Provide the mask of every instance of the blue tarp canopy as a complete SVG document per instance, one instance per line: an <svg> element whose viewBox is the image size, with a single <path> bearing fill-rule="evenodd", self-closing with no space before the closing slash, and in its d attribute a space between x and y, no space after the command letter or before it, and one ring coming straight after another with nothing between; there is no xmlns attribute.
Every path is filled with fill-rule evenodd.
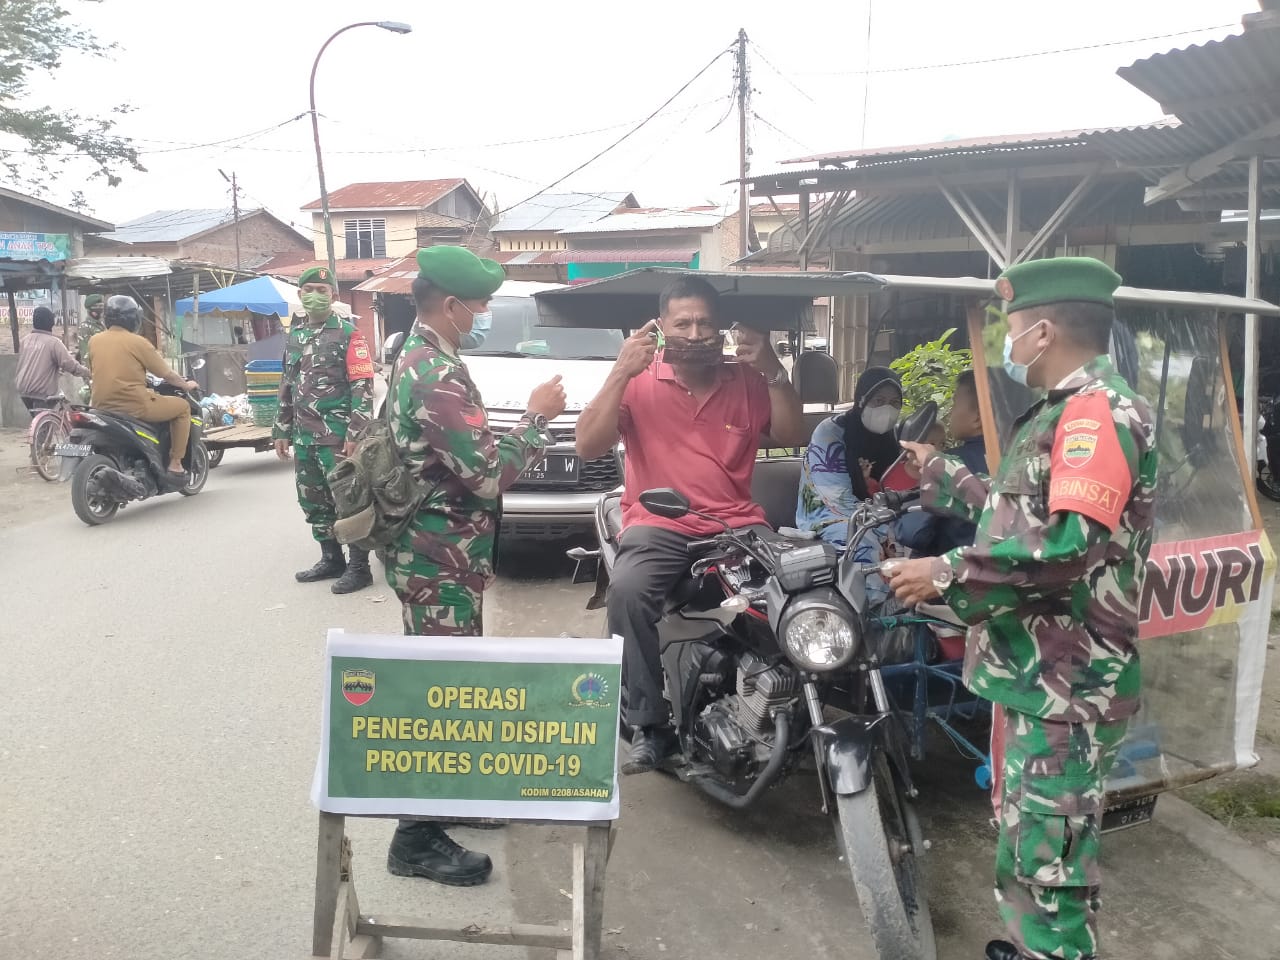
<svg viewBox="0 0 1280 960"><path fill-rule="evenodd" d="M199 313L246 311L266 315L276 315L287 321L291 314L301 310L297 287L268 276L261 276L253 279L201 294L199 298ZM191 314L195 307L195 298L189 297L178 301L175 308L178 314Z"/></svg>

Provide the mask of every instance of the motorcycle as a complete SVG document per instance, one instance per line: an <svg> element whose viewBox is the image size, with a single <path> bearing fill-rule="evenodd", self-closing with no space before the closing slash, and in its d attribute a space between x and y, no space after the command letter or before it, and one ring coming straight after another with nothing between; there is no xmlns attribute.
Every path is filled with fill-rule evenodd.
<svg viewBox="0 0 1280 960"><path fill-rule="evenodd" d="M736 531L714 517L696 512L680 492L667 488L643 492L638 501L651 513L672 520L691 514L723 525L721 533L689 544L691 571L668 596L659 632L665 691L679 747L663 768L733 809L744 809L795 770L810 751L817 765L822 807L829 814L865 920L881 960L934 960L937 951L919 861L927 848L913 803L918 794L908 767L911 735L894 705L880 669L899 658L900 647L868 590L868 580L880 567L859 558L859 543L906 512L918 510L918 492L880 492L850 519L849 547L842 553L823 541L789 539L771 532ZM598 551L570 550L579 565L578 581L596 565L597 594L587 606L599 608L619 549L620 515L617 494L602 499L597 511ZM937 418L932 403L901 425L900 439L923 439ZM625 737L626 679L624 671L622 701ZM909 623L935 622L913 615Z"/></svg>
<svg viewBox="0 0 1280 960"><path fill-rule="evenodd" d="M71 481L72 504L78 518L91 527L108 522L128 503L176 492L188 498L201 492L206 483L210 466L209 454L202 440L203 422L197 397L148 374L148 384L161 395L183 397L190 406L192 424L187 450L182 462L187 474L181 482L169 477L169 427L92 407L71 412L71 432L67 442L56 447L61 459L60 479Z"/></svg>
<svg viewBox="0 0 1280 960"><path fill-rule="evenodd" d="M1280 477L1275 473L1280 470L1280 396L1259 397L1259 436L1258 441L1256 486L1259 492L1273 501L1280 501Z"/></svg>

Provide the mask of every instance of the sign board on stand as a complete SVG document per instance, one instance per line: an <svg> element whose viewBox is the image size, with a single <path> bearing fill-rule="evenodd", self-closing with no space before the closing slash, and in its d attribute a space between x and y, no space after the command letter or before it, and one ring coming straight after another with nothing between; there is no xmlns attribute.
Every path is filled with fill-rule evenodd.
<svg viewBox="0 0 1280 960"><path fill-rule="evenodd" d="M350 937L351 956L376 956L382 936L562 948L567 956L590 958L598 953L602 917L604 872L619 804L616 758L622 639L548 639L364 636L333 630L328 636L323 697L321 744L311 795L320 813L313 955L330 956L335 922L341 912L340 936ZM477 819L587 826L586 840L574 845L574 918L570 929L516 923L506 927L449 929L411 920L362 916L356 902L344 816L435 819L454 822Z"/></svg>

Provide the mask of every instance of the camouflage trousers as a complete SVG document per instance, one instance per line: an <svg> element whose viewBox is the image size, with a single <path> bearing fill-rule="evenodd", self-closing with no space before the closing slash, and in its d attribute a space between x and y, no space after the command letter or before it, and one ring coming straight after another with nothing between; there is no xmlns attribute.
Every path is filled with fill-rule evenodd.
<svg viewBox="0 0 1280 960"><path fill-rule="evenodd" d="M482 634L482 602L483 578L473 574L446 570L406 550L393 550L379 555L384 564L386 580L401 602L404 633L411 636L478 636Z"/></svg>
<svg viewBox="0 0 1280 960"><path fill-rule="evenodd" d="M1010 939L1028 960L1092 960L1098 953L1097 915L1100 908L1100 829L1104 799L1103 781L1115 761L1128 721L1076 723L1056 722L1004 709L1004 760L996 866L996 900Z"/></svg>
<svg viewBox="0 0 1280 960"><path fill-rule="evenodd" d="M293 451L297 497L307 522L311 526L314 539L321 542L334 539L333 528L336 519L336 509L326 476L336 466L338 447L311 444L303 445L294 444Z"/></svg>

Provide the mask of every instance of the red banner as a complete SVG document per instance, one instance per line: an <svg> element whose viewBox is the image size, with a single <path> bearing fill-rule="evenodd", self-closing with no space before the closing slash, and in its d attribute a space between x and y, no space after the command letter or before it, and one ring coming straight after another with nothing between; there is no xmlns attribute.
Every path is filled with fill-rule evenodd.
<svg viewBox="0 0 1280 960"><path fill-rule="evenodd" d="M1151 638L1193 631L1217 622L1235 622L1246 605L1260 599L1264 585L1274 569L1275 557L1263 533L1257 529L1240 533L1195 540L1156 543L1151 547L1140 605L1140 638Z"/></svg>

